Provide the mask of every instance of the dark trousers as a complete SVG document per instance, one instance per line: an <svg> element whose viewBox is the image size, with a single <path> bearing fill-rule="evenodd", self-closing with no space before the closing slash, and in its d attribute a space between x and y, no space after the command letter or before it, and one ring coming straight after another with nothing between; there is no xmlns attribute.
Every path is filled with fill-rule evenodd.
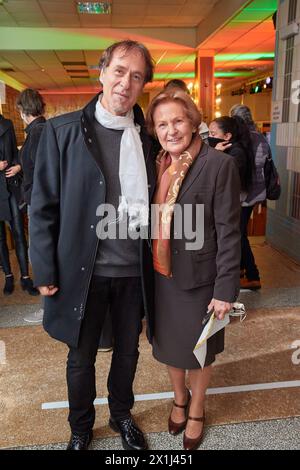
<svg viewBox="0 0 300 470"><path fill-rule="evenodd" d="M107 382L108 390L108 399L111 416L116 419L129 416L134 403L134 397L132 388L139 354L138 349L139 336L142 328L142 294L141 281L140 277L122 278L109 278L94 276L91 282L84 317L82 324L78 348L70 348L67 363L67 376L69 407L69 422L73 433L84 433L93 428L95 417L95 410L93 402L96 397L95 376L95 363L100 335L108 308L111 314L114 343L111 366Z"/></svg>
<svg viewBox="0 0 300 470"><path fill-rule="evenodd" d="M98 347L101 348L112 348L113 346L112 322L111 313L109 309L106 314L100 338Z"/></svg>
<svg viewBox="0 0 300 470"><path fill-rule="evenodd" d="M240 223L241 233L241 269L245 269L246 273L247 280L260 280L259 272L255 262L254 256L248 239L247 230L247 226L250 219L253 208L253 205L248 207L241 207L241 219Z"/></svg>
<svg viewBox="0 0 300 470"><path fill-rule="evenodd" d="M23 216L18 207L18 204L14 194L11 194L9 201L11 214L12 218L8 223L9 223L12 234L14 240L16 253L20 269L21 275L22 277L28 276L28 252L27 243L25 235L24 225L23 220ZM9 257L9 253L6 236L5 225L5 221L0 221L0 258L3 266L3 270L6 275L11 274L11 267Z"/></svg>

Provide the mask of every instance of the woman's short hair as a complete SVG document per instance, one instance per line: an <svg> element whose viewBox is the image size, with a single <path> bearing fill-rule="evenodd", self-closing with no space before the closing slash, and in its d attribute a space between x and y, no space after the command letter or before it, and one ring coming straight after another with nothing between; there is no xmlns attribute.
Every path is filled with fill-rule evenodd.
<svg viewBox="0 0 300 470"><path fill-rule="evenodd" d="M24 113L25 115L30 116L30 115L35 117L43 115L45 111L45 103L40 93L36 90L28 88L22 91L19 95L16 101L16 105L18 109Z"/></svg>
<svg viewBox="0 0 300 470"><path fill-rule="evenodd" d="M192 99L183 91L176 88L172 88L159 93L152 101L148 109L146 119L146 123L149 134L155 137L155 128L153 116L156 109L160 104L171 103L178 103L183 107L188 118L197 130L200 124L201 124L202 118L201 114L199 110Z"/></svg>
<svg viewBox="0 0 300 470"><path fill-rule="evenodd" d="M100 59L99 64L100 71L101 71L108 67L112 59L114 52L118 49L123 50L125 54L134 50L139 51L145 61L146 67L144 83L151 82L153 78L154 68L154 62L149 51L143 44L136 41L130 40L122 40L124 41L117 42L108 47L103 53Z"/></svg>
<svg viewBox="0 0 300 470"><path fill-rule="evenodd" d="M196 105L190 97L183 91L179 89L172 88L172 89L163 91L156 96L151 102L147 112L146 121L147 128L150 135L155 136L154 113L156 109L160 104L171 103L177 103L181 105L184 109L188 118L191 122L194 127L198 129L199 126L202 120L202 117L200 112Z"/></svg>
<svg viewBox="0 0 300 470"><path fill-rule="evenodd" d="M250 108L248 106L244 105L236 104L238 105L235 105L231 108L229 113L231 117L237 116L241 118L247 125L253 125L254 123Z"/></svg>

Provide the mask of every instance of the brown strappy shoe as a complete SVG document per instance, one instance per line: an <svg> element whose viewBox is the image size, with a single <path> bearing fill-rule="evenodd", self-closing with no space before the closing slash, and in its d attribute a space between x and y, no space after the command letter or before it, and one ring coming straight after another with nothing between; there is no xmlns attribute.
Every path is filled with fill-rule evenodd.
<svg viewBox="0 0 300 470"><path fill-rule="evenodd" d="M184 432L183 441L183 445L184 449L188 451L195 450L198 448L202 441L204 433L205 413L204 413L202 417L198 418L193 418L195 417L188 416L187 420L192 420L194 421L203 422L203 425L202 430L199 436L193 439L187 437L185 433Z"/></svg>
<svg viewBox="0 0 300 470"><path fill-rule="evenodd" d="M174 436L178 434L184 430L187 422L187 418L182 422L178 423L174 422L171 418L172 409L168 420L168 430L170 434ZM184 405L178 405L174 400L173 402L173 406L184 409L186 410L186 414L187 416L187 411L191 399L191 395L189 390L187 388L188 400L187 398L187 403Z"/></svg>

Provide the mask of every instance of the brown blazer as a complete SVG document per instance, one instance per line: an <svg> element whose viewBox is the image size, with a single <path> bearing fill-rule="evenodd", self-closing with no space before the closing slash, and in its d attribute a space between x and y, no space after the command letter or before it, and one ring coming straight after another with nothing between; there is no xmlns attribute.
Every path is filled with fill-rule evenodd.
<svg viewBox="0 0 300 470"><path fill-rule="evenodd" d="M196 204L204 204L204 244L201 249L193 250L186 250L186 243L193 241L187 239L182 226L172 227L171 249L172 271L174 280L180 289L186 290L214 283L214 299L230 302L234 302L239 294L240 254L240 183L238 170L232 157L203 144L199 155L192 166L183 183L176 202L180 205L182 210L185 204L193 205L192 214L192 225L194 232L196 228ZM179 227L182 231L182 238L175 238Z"/></svg>

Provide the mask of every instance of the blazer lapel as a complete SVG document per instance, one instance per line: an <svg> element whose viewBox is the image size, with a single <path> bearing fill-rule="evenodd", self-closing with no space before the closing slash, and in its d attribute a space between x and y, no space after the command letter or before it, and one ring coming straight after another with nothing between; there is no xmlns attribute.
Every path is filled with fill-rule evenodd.
<svg viewBox="0 0 300 470"><path fill-rule="evenodd" d="M190 170L187 174L183 182L177 198L176 202L180 200L185 193L190 187L198 176L202 170L207 161L207 157L208 147L207 145L203 143L202 146L200 153Z"/></svg>

